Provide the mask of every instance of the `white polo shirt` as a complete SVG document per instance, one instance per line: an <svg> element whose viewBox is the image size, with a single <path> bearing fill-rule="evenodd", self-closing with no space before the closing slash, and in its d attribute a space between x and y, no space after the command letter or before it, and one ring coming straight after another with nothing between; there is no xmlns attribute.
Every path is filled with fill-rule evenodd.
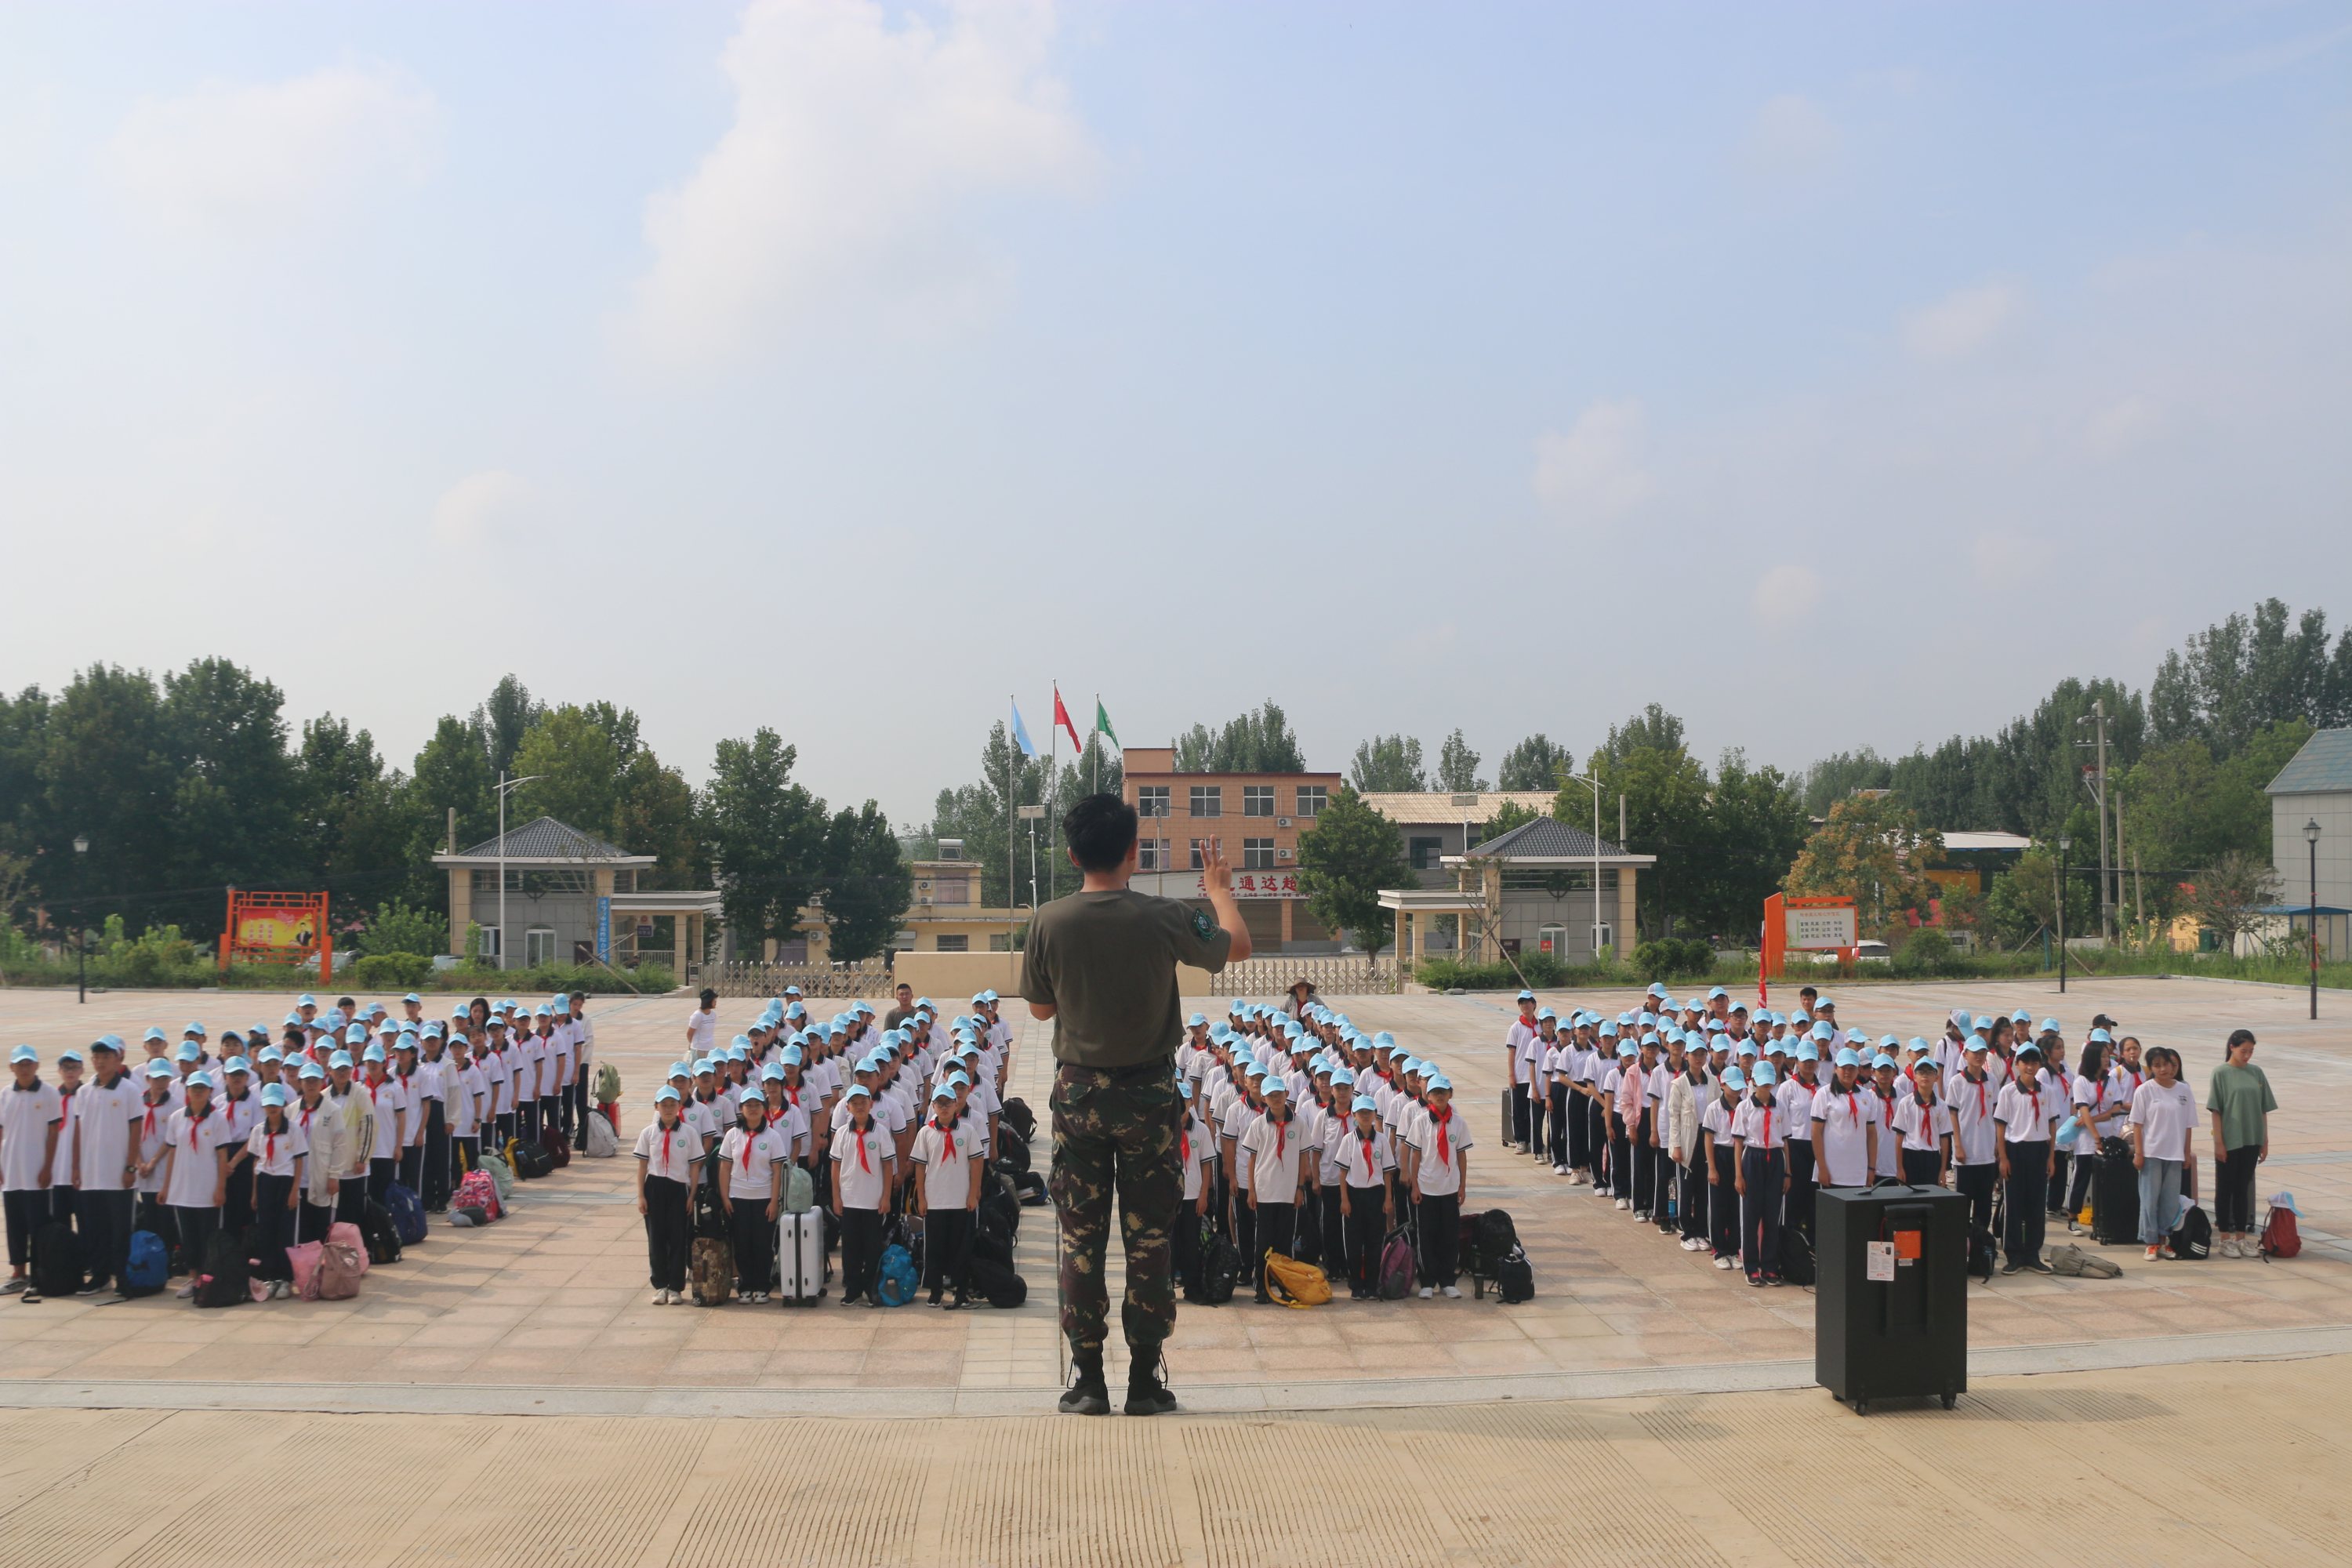
<svg viewBox="0 0 2352 1568"><path fill-rule="evenodd" d="M2003 1086L1997 1102L1994 1120L2002 1125L2005 1139L2012 1144L2050 1141L2053 1123L2064 1113L2064 1093L2039 1078L2031 1091L2015 1082Z"/></svg>
<svg viewBox="0 0 2352 1568"><path fill-rule="evenodd" d="M0 1191L28 1191L41 1189L47 1184L48 1129L64 1121L60 1097L54 1085L37 1080L31 1089L20 1089L12 1081L0 1089Z"/></svg>
<svg viewBox="0 0 2352 1568"><path fill-rule="evenodd" d="M1851 1094L1841 1091L1833 1082L1824 1084L1813 1098L1811 1119L1815 1126L1816 1182L1821 1186L1866 1186L1870 1180L1868 1127L1877 1115L1874 1092L1858 1086Z"/></svg>
<svg viewBox="0 0 2352 1568"><path fill-rule="evenodd" d="M88 1082L78 1096L88 1100L75 1127L78 1137L76 1185L85 1190L121 1191L131 1185L122 1173L131 1160L131 1127L142 1116L142 1090L136 1079L127 1072L121 1075L110 1090Z"/></svg>
<svg viewBox="0 0 2352 1568"><path fill-rule="evenodd" d="M1930 1098L1924 1106L1916 1092L1899 1097L1894 1118L1894 1127L1900 1139L1901 1149L1915 1152L1933 1152L1941 1149L1940 1139L1953 1132L1953 1118L1950 1106L1939 1098Z"/></svg>
<svg viewBox="0 0 2352 1568"><path fill-rule="evenodd" d="M2199 1121L2195 1093L2179 1079L2168 1088L2150 1079L2137 1089L2132 1100L2131 1121L2140 1129L2141 1151L2144 1158L2183 1161Z"/></svg>
<svg viewBox="0 0 2352 1568"><path fill-rule="evenodd" d="M1251 1189L1262 1201L1284 1204L1295 1202L1305 1154L1312 1142L1312 1129L1294 1111L1286 1121L1277 1121L1270 1115L1261 1114L1242 1140L1251 1155Z"/></svg>
<svg viewBox="0 0 2352 1568"><path fill-rule="evenodd" d="M1419 1157L1415 1175L1423 1195L1451 1195L1461 1191L1468 1150L1475 1145L1467 1121L1449 1104L1445 1129L1446 1150L1442 1157L1438 1149L1438 1128L1435 1117L1425 1108L1417 1108L1412 1125L1406 1135Z"/></svg>
<svg viewBox="0 0 2352 1568"><path fill-rule="evenodd" d="M215 1155L224 1139L224 1122L215 1111L197 1122L186 1109L173 1113L166 1135L171 1167L162 1197L164 1204L178 1207L212 1208L216 1206L215 1195L219 1179Z"/></svg>
<svg viewBox="0 0 2352 1568"><path fill-rule="evenodd" d="M765 1200L775 1193L775 1167L788 1158L788 1148L782 1135L773 1127L763 1125L756 1134L739 1125L727 1131L720 1143L720 1157L730 1173L730 1198Z"/></svg>
<svg viewBox="0 0 2352 1568"><path fill-rule="evenodd" d="M889 1175L895 1158L895 1143L888 1131L872 1121L861 1132L845 1117L834 1131L830 1153L835 1164L835 1190L842 1209L878 1210L887 1197Z"/></svg>
<svg viewBox="0 0 2352 1568"><path fill-rule="evenodd" d="M309 1152L308 1138L299 1123L290 1118L284 1131L272 1134L263 1125L254 1128L246 1141L258 1174L289 1178L294 1173L294 1161Z"/></svg>
<svg viewBox="0 0 2352 1568"><path fill-rule="evenodd" d="M647 1175L688 1184L694 1181L698 1163L704 1147L699 1131L682 1118L675 1129L665 1130L656 1121L642 1128L635 1142L635 1155L646 1163Z"/></svg>
<svg viewBox="0 0 2352 1568"><path fill-rule="evenodd" d="M942 1130L935 1117L925 1120L911 1143L910 1159L921 1170L924 1200L929 1209L954 1211L964 1208L972 1190L972 1160L982 1153L978 1142L967 1129L952 1124Z"/></svg>
<svg viewBox="0 0 2352 1568"><path fill-rule="evenodd" d="M1360 1191L1384 1189L1388 1173L1396 1167L1394 1145L1384 1129L1376 1127L1367 1138L1359 1126L1351 1122L1334 1140L1333 1157L1349 1187Z"/></svg>
<svg viewBox="0 0 2352 1568"><path fill-rule="evenodd" d="M1983 1080L1972 1081L1963 1073L1944 1087L1945 1099L1953 1111L1954 1163L1976 1165L1994 1164L1997 1161L1996 1140L2000 1132L1994 1118L2002 1087L1989 1071Z"/></svg>

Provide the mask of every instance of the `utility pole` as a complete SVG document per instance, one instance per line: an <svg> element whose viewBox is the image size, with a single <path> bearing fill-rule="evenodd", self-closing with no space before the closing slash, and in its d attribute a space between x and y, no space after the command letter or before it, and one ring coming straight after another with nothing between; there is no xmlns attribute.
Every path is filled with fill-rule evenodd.
<svg viewBox="0 0 2352 1568"><path fill-rule="evenodd" d="M2077 719L2077 724L2094 725L2095 740L2076 743L2095 747L2095 758L2092 779L2085 784L2096 805L2099 839L2099 889L2100 931L2103 941L2112 941L2115 897L2111 878L2111 862L2109 854L2106 749L2107 725L2103 697L2095 700L2091 713Z"/></svg>
<svg viewBox="0 0 2352 1568"><path fill-rule="evenodd" d="M2059 947L2059 990L2063 995L2067 990L2067 955L2064 916L2064 889L2067 858L2071 841L2068 836L2061 834L2058 838L2059 860L2055 882L2054 916Z"/></svg>

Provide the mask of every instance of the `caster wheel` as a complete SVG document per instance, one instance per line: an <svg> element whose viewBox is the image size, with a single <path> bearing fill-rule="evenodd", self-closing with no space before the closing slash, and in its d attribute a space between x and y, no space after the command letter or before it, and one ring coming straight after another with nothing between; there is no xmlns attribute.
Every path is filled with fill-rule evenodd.
<svg viewBox="0 0 2352 1568"><path fill-rule="evenodd" d="M1860 1417L1867 1415L1867 1404L1865 1400L1857 1399L1853 1403L1853 1408L1855 1415Z"/></svg>
<svg viewBox="0 0 2352 1568"><path fill-rule="evenodd" d="M1946 1411L1953 1410L1956 1406L1958 1396L1954 1394L1946 1394L1941 1396L1942 1406Z"/></svg>

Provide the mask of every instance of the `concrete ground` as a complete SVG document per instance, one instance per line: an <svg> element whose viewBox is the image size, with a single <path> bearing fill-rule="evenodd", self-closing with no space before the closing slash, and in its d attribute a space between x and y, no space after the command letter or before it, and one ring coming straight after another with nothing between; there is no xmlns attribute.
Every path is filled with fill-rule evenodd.
<svg viewBox="0 0 2352 1568"><path fill-rule="evenodd" d="M1970 1288L1971 1388L1956 1411L1877 1406L1858 1419L1813 1386L1809 1292L1753 1289L1493 1142L1507 1004L1495 997L1334 998L1448 1070L1475 1133L1471 1201L1512 1211L1538 1273L1535 1301L1346 1303L1315 1310L1183 1308L1170 1358L1187 1415L1151 1422L1056 1417L1050 1212L1027 1210L1019 1251L1034 1296L1017 1311L652 1308L625 1161L586 1163L523 1188L512 1219L482 1232L441 1228L349 1303L276 1303L201 1313L176 1300L0 1302L0 1563L427 1562L1003 1563L2204 1563L2352 1560L2342 1407L2352 1388L2352 1147L2331 1111L2352 1068L2345 1027L2304 1022L2300 994L2208 982L2126 980L2081 985L1848 987L1844 1012L1874 1032L1927 1033L1951 1005L2116 1016L2147 1041L2180 1047L2200 1086L2230 1027L2252 1026L2283 1103L2262 1192L2293 1188L2306 1216L2299 1260L2144 1266L2131 1254L2113 1282L2013 1277ZM0 1044L85 1042L99 1033L275 1016L283 998L0 991ZM623 1070L632 1131L691 1004L665 997L598 1004L602 1051ZM257 1510L256 1478L333 1475L331 1507ZM1013 1091L1045 1106L1049 1039L1023 1025ZM1865 1489L1832 1507L1841 1477Z"/></svg>

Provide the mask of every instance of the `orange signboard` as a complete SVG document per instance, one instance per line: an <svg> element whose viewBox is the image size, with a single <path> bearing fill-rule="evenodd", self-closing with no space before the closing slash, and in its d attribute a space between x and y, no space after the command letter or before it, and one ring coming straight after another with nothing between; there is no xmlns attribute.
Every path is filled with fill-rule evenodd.
<svg viewBox="0 0 2352 1568"><path fill-rule="evenodd" d="M299 964L317 959L322 982L332 976L332 944L327 893L257 892L229 890L226 920L218 947L218 964L225 973L234 962Z"/></svg>

